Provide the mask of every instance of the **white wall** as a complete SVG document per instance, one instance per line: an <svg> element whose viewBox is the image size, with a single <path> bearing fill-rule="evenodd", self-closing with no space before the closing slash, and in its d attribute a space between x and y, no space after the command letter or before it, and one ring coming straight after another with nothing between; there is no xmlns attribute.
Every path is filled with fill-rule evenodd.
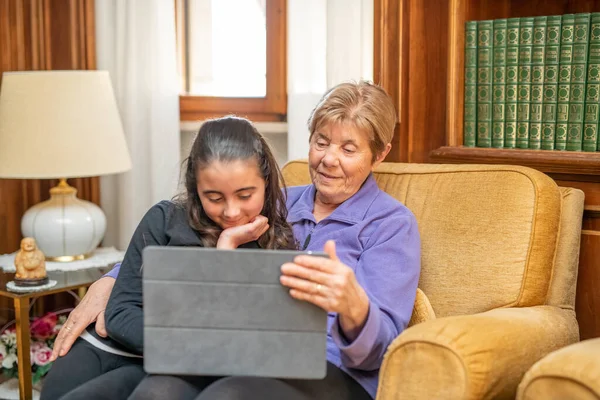
<svg viewBox="0 0 600 400"><path fill-rule="evenodd" d="M350 80L373 79L373 0L288 0L288 155L289 159L306 158L308 151L308 131L306 123L310 113L326 90L341 82Z"/></svg>

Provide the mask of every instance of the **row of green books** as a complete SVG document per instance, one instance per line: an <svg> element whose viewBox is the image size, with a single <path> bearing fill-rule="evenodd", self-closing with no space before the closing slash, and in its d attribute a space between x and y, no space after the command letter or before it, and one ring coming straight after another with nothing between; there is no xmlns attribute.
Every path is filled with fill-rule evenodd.
<svg viewBox="0 0 600 400"><path fill-rule="evenodd" d="M583 13L558 16L530 17L466 22L465 49L464 145L483 147L583 151L600 151L600 144L598 140L600 96L600 13Z"/></svg>

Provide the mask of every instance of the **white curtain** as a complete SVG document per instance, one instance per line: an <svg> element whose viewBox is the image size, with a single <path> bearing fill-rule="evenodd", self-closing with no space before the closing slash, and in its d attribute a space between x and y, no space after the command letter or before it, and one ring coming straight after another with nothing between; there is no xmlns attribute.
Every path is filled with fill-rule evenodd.
<svg viewBox="0 0 600 400"><path fill-rule="evenodd" d="M146 211L159 200L171 198L175 193L179 176L180 147L178 87L175 29L174 2L166 0L96 0L96 29L97 69L109 71L120 111L133 165L132 170L123 174L101 178L101 205L107 216L107 231L103 244L125 250L138 223Z"/></svg>
<svg viewBox="0 0 600 400"><path fill-rule="evenodd" d="M364 79L373 80L373 0L288 0L288 159L306 158L308 153L308 131L306 122L311 111L327 89L343 81Z"/></svg>

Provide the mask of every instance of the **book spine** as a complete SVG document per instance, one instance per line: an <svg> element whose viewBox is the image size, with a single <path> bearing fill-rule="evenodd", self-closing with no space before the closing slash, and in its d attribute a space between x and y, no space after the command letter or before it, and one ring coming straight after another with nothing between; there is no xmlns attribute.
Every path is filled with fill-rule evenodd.
<svg viewBox="0 0 600 400"><path fill-rule="evenodd" d="M464 138L463 142L466 147L474 147L476 143L477 105L477 21L468 21L465 25L465 83L464 106Z"/></svg>
<svg viewBox="0 0 600 400"><path fill-rule="evenodd" d="M493 76L492 80L493 84L492 91L492 147L497 148L503 148L505 131L504 127L505 121L505 97L506 83L505 79L506 71L506 59L507 43L506 39L507 31L507 19L499 19L493 21Z"/></svg>
<svg viewBox="0 0 600 400"><path fill-rule="evenodd" d="M520 25L519 50L518 71L518 88L517 111L517 148L521 148L525 149L529 147L529 125L531 98L531 69L533 37L533 26L534 18L528 17L526 18L521 18Z"/></svg>
<svg viewBox="0 0 600 400"><path fill-rule="evenodd" d="M505 131L504 148L516 148L517 118L517 104L518 82L519 39L520 22L520 18L511 18L507 20L507 35L506 70L505 79L506 83L505 96Z"/></svg>
<svg viewBox="0 0 600 400"><path fill-rule="evenodd" d="M542 131L541 148L545 150L554 150L557 112L557 100L559 68L562 16L549 16L547 20L546 45L545 52L543 105L542 116Z"/></svg>
<svg viewBox="0 0 600 400"><path fill-rule="evenodd" d="M541 149L542 114L543 94L544 72L545 50L547 23L547 17L534 17L532 57L531 68L531 99L529 125L529 148L534 149Z"/></svg>
<svg viewBox="0 0 600 400"><path fill-rule="evenodd" d="M569 105L569 111L567 135L567 150L572 151L582 151L582 145L585 95L586 97L587 66L589 39L590 17L590 13L581 13L575 15L574 30L572 67L571 72L571 83Z"/></svg>
<svg viewBox="0 0 600 400"><path fill-rule="evenodd" d="M583 142L582 151L595 151L600 150L597 146L598 140L598 129L600 110L599 111L600 96L600 13L591 13L591 19L590 40L589 44L588 63L587 77L586 96L584 120Z"/></svg>
<svg viewBox="0 0 600 400"><path fill-rule="evenodd" d="M478 54L477 67L478 72L477 83L477 147L491 147L491 130L492 120L491 99L492 83L493 43L492 39L493 27L493 20L479 21L477 25L478 38L477 49Z"/></svg>
<svg viewBox="0 0 600 400"><path fill-rule="evenodd" d="M569 116L569 106L570 92L571 72L573 53L574 14L566 14L562 16L561 37L561 42L559 62L558 97L557 106L557 118L556 127L555 150L566 150L567 133Z"/></svg>

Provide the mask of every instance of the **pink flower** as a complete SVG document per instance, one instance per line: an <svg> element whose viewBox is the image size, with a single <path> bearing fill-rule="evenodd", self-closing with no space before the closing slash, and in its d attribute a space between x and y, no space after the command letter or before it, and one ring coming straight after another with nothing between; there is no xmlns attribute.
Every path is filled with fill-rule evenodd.
<svg viewBox="0 0 600 400"><path fill-rule="evenodd" d="M50 338L54 333L54 327L56 326L57 320L56 314L50 313L45 316L37 319L31 324L31 333L33 338L44 340Z"/></svg>
<svg viewBox="0 0 600 400"><path fill-rule="evenodd" d="M43 366L49 363L50 362L50 358L52 354L52 350L48 347L44 345L37 348L36 349L33 353L32 358L33 363L39 366Z"/></svg>

